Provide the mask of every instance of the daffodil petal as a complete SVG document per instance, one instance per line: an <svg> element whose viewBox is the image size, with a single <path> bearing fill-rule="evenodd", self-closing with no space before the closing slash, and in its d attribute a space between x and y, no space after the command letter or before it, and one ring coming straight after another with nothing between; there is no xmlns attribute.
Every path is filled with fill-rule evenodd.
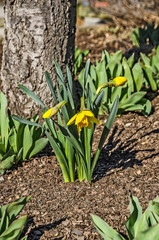
<svg viewBox="0 0 159 240"><path fill-rule="evenodd" d="M75 114L69 121L67 124L67 126L68 126L74 123L75 120L78 114Z"/></svg>
<svg viewBox="0 0 159 240"><path fill-rule="evenodd" d="M54 107L50 109L43 114L43 118L49 118L56 114L57 113L59 109L56 107Z"/></svg>
<svg viewBox="0 0 159 240"><path fill-rule="evenodd" d="M89 121L94 123L101 124L101 123L97 118L93 117L89 117Z"/></svg>
<svg viewBox="0 0 159 240"><path fill-rule="evenodd" d="M89 110L84 110L82 111L85 116L94 117L94 114Z"/></svg>
<svg viewBox="0 0 159 240"><path fill-rule="evenodd" d="M80 125L77 125L77 128L78 132L81 132L81 128L82 129Z"/></svg>
<svg viewBox="0 0 159 240"><path fill-rule="evenodd" d="M75 121L75 125L76 125L82 121L84 117L83 111L82 111L78 113Z"/></svg>

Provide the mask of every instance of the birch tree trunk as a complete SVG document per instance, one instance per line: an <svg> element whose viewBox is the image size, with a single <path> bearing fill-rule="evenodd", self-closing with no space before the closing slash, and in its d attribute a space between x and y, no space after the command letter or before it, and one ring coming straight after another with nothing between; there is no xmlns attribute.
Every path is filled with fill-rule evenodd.
<svg viewBox="0 0 159 240"><path fill-rule="evenodd" d="M68 65L71 69L73 66L74 58L75 36L76 10L76 0L5 0L4 4L5 18L5 34L3 46L3 53L1 81L2 90L8 99L9 107L12 112L24 117L27 117L39 112L40 106L38 106L19 89L18 83L23 84L36 93L44 103L46 103L49 108L53 104L49 89L44 76L45 69L51 74L52 79L55 79L55 75L53 75L53 59L56 59L65 72L65 66Z"/></svg>

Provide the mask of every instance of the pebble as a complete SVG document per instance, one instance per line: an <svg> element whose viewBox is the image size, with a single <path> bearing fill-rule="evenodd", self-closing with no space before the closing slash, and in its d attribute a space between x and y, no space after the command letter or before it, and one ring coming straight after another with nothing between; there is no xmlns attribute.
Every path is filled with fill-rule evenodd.
<svg viewBox="0 0 159 240"><path fill-rule="evenodd" d="M4 181L4 179L1 175L0 180L0 181Z"/></svg>
<svg viewBox="0 0 159 240"><path fill-rule="evenodd" d="M68 226L70 222L70 221L66 219L66 220L61 223L65 226Z"/></svg>
<svg viewBox="0 0 159 240"><path fill-rule="evenodd" d="M141 170L138 170L137 173L139 176L141 174Z"/></svg>
<svg viewBox="0 0 159 240"><path fill-rule="evenodd" d="M131 126L132 123L126 123L125 126L127 127Z"/></svg>
<svg viewBox="0 0 159 240"><path fill-rule="evenodd" d="M83 235L83 231L80 230L75 228L76 229L73 229L72 233L76 235L81 236Z"/></svg>

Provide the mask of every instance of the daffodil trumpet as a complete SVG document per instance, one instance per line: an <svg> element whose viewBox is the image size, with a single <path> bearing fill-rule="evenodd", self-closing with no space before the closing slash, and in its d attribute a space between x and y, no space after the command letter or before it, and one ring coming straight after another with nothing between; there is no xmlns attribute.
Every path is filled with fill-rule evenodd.
<svg viewBox="0 0 159 240"><path fill-rule="evenodd" d="M96 94L100 94L98 93L102 90L101 89L108 87L118 87L124 85L127 80L125 77L117 77L112 80L112 81L101 84L98 88L96 92Z"/></svg>

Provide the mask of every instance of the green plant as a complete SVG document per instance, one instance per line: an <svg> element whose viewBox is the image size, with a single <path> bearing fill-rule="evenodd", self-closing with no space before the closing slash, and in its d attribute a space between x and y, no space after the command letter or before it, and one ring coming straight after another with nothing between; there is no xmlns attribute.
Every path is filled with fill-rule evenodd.
<svg viewBox="0 0 159 240"><path fill-rule="evenodd" d="M141 91L144 79L144 75L143 70L139 62L135 63L134 60L134 54L127 60L123 55L122 51L117 51L114 55L110 56L108 52L104 50L102 54L102 58L100 62L96 61L96 65L91 64L89 71L87 85L88 83L94 96L98 88L103 84L109 82L113 79L119 76L123 76L127 79L127 83L123 86L117 88L113 87L104 89L104 95L101 107L100 108L100 115L106 112L110 112L110 110L117 96L119 96L119 103L118 114L128 111L132 111L139 110L145 115L149 115L151 111L151 105L150 101L143 97L146 95L146 91ZM85 69L83 69L79 75L78 80L83 88L84 85L84 75Z"/></svg>
<svg viewBox="0 0 159 240"><path fill-rule="evenodd" d="M38 128L33 126L29 126L22 123L21 124L13 119L9 109L6 114L7 105L7 101L6 98L2 92L0 92L0 173L4 173L6 171L5 170L9 169L15 164L26 159L29 159L40 151L47 145L48 141L49 140L45 138L41 138L41 137L43 133L41 128ZM38 122L38 116L34 116L31 120L31 121Z"/></svg>
<svg viewBox="0 0 159 240"><path fill-rule="evenodd" d="M74 74L76 75L78 71L79 71L82 66L83 68L84 58L85 57L89 54L90 50L82 50L76 47L75 48L75 59L74 70Z"/></svg>
<svg viewBox="0 0 159 240"><path fill-rule="evenodd" d="M159 45L157 48L153 50L151 54L148 56L142 53L140 53L141 59L140 63L143 69L145 77L143 82L146 88L150 88L151 90L156 91L158 87L159 90Z"/></svg>
<svg viewBox="0 0 159 240"><path fill-rule="evenodd" d="M139 203L138 198L131 195L130 198L130 203L129 207L130 211L130 216L127 221L126 224L126 228L128 233L129 239L130 240L159 240L159 197L154 200L149 202L149 206L148 207L142 215L142 209ZM97 230L103 238L105 240L125 240L125 238L118 233L113 229L99 217L95 215L92 215L92 219L95 226Z"/></svg>
<svg viewBox="0 0 159 240"><path fill-rule="evenodd" d="M23 85L18 85L22 90L43 107L44 113L45 123L42 127L44 129L60 165L65 182L75 181L75 171L77 170L79 182L85 179L91 182L91 178L101 150L106 138L107 137L116 115L118 107L118 96L116 99L112 107L112 109L102 132L97 150L93 159L91 154L96 122L99 123L97 119L99 110L103 96L103 92L102 92L95 96L93 94L87 83L90 64L90 60L88 60L86 64L84 83L81 100L80 112L76 113L79 110L76 108L77 104L73 98L74 92L73 82L71 74L67 67L67 85L59 66L55 61L56 72L58 81L54 90L52 82L48 73L45 73L46 79L56 105L48 111L44 104L36 95ZM15 115L14 119L24 123L36 126L41 126L31 122L27 121ZM57 113L58 117L57 121L50 117ZM56 97L55 91L58 95ZM61 115L59 111L61 108Z"/></svg>
<svg viewBox="0 0 159 240"><path fill-rule="evenodd" d="M139 28L135 28L132 33L132 40L134 44L138 47L140 47L144 44L149 44L156 47L158 44L159 46L159 26L155 26L155 23L148 23L143 27Z"/></svg>
<svg viewBox="0 0 159 240"><path fill-rule="evenodd" d="M24 216L18 219L17 220L17 216L22 210L31 197L32 196L27 196L29 197L24 197L19 199L12 203L11 204L0 207L0 240L16 240L20 239L20 237L25 226L27 221L27 215ZM21 240L27 240L27 239L26 235L25 237L21 238Z"/></svg>

